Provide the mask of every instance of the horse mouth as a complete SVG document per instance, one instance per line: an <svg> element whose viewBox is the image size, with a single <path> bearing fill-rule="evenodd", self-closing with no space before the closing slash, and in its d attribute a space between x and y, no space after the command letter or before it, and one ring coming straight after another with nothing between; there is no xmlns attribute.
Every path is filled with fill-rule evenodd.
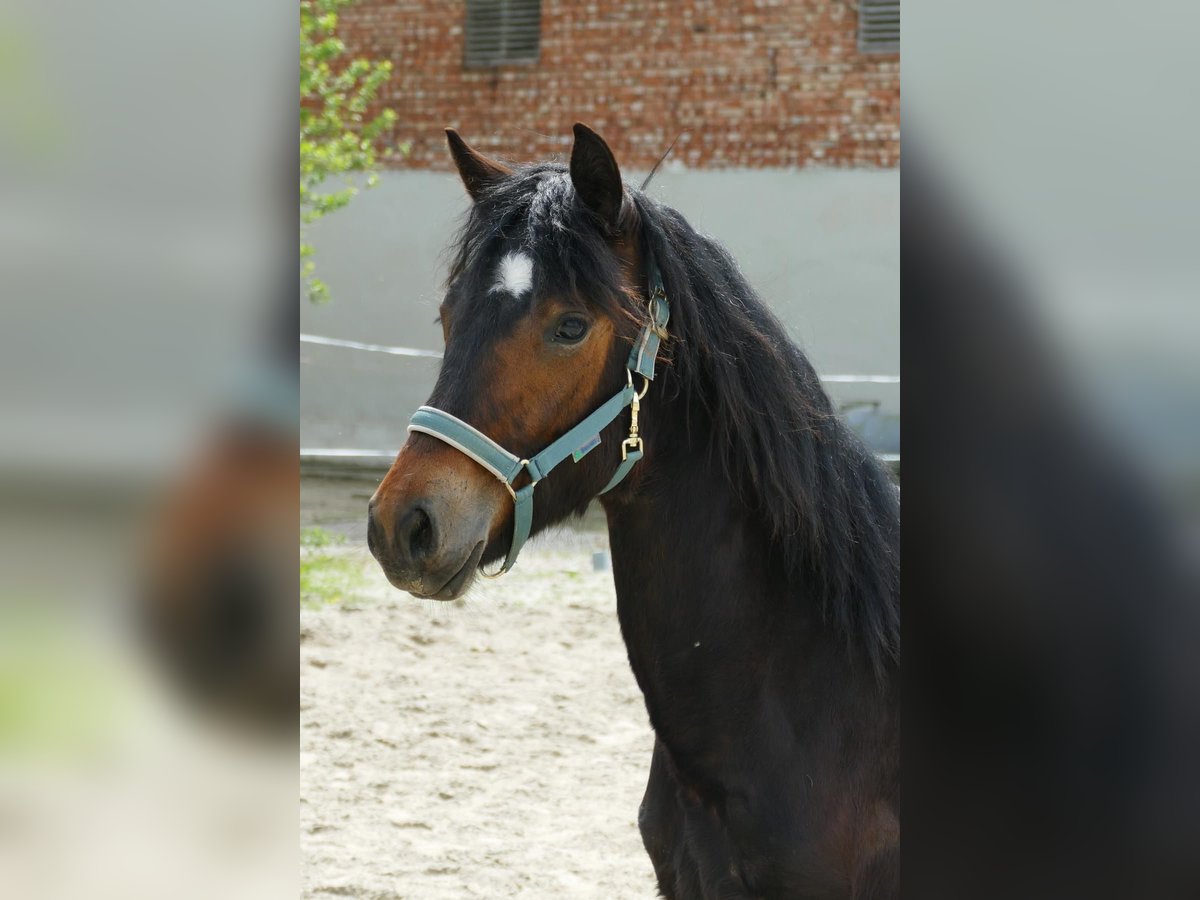
<svg viewBox="0 0 1200 900"><path fill-rule="evenodd" d="M442 601L448 601L456 599L462 595L470 585L481 560L486 544L486 540L481 540L475 546L462 565L437 591L427 594L420 593L416 591L409 591L416 597L423 599L432 599Z"/></svg>

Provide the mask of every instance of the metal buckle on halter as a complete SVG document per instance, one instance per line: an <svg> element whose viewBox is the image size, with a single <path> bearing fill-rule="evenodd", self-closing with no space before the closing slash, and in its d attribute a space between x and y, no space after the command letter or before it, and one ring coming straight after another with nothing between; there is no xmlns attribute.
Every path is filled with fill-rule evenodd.
<svg viewBox="0 0 1200 900"><path fill-rule="evenodd" d="M667 300L664 286L658 285L652 289L649 295L647 305L649 319L648 326L649 330L658 335L660 339L667 339L666 326L658 323L658 302Z"/></svg>
<svg viewBox="0 0 1200 900"><path fill-rule="evenodd" d="M640 390L636 391L635 396L635 401L639 400L645 397L650 385L650 381L645 375L640 375L643 381L643 384ZM627 384L633 388L633 373L628 367L626 370L627 380ZM636 414L633 419L636 425Z"/></svg>
<svg viewBox="0 0 1200 900"><path fill-rule="evenodd" d="M517 502L516 491L513 486L513 482L500 479L510 494L514 502ZM531 461L527 459L520 459L519 464L522 471L527 471ZM539 483L541 479L531 479L531 484L526 486L531 487ZM513 481L520 475L519 471L516 477L515 475Z"/></svg>

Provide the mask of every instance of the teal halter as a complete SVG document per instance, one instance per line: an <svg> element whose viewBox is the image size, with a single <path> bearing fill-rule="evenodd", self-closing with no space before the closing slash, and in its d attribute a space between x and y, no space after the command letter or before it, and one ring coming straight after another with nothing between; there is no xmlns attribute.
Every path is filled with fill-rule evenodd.
<svg viewBox="0 0 1200 900"><path fill-rule="evenodd" d="M560 463L571 456L576 463L600 443L600 432L618 417L627 406L631 408L630 436L622 442L622 461L600 495L616 487L643 456L643 442L638 430L640 403L654 377L658 350L669 319L669 306L658 267L651 260L649 267L651 288L648 301L649 319L632 348L626 367L626 385L615 395L531 459L523 459L509 452L473 426L439 409L423 405L411 417L408 430L430 435L458 450L492 473L504 484L514 501L514 530L511 544L502 568L493 575L483 574L487 577L497 577L511 569L531 531L534 487ZM532 480L524 487L514 490L513 483L526 470ZM633 374L643 376L641 391L635 390Z"/></svg>

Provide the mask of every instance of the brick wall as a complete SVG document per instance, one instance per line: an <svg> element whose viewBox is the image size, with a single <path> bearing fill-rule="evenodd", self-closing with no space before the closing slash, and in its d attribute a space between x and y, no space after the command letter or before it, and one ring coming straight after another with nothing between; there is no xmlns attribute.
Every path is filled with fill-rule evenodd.
<svg viewBox="0 0 1200 900"><path fill-rule="evenodd" d="M692 167L895 166L899 164L899 55L862 55L856 48L857 13L853 0L633 0L542 0L541 53L538 63L471 70L462 67L465 3L452 0L361 0L341 13L341 32L351 52L394 61L395 72L383 100L399 113L393 141L411 141L411 154L394 162L404 167L449 168L442 128L453 125L476 147L501 157L521 161L551 158L569 151L571 123L581 119L605 136L625 168L647 170L676 135L683 133L671 157Z"/></svg>

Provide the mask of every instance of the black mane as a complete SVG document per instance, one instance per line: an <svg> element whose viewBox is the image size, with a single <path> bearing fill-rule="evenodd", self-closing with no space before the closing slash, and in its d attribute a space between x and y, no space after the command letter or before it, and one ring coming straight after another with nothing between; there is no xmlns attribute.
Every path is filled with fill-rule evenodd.
<svg viewBox="0 0 1200 900"><path fill-rule="evenodd" d="M746 504L765 520L795 591L818 601L826 617L868 658L878 674L899 660L899 500L886 469L837 416L813 369L719 243L696 232L679 213L629 186L623 217L660 268L671 307L669 362L659 383L688 431L706 428L697 441L719 456L725 475ZM469 283L484 277L484 264L502 243L518 246L535 259L536 290L559 289L644 319L644 301L623 288L621 273L597 220L576 198L564 165L539 164L516 169L475 204L463 229L449 279Z"/></svg>

